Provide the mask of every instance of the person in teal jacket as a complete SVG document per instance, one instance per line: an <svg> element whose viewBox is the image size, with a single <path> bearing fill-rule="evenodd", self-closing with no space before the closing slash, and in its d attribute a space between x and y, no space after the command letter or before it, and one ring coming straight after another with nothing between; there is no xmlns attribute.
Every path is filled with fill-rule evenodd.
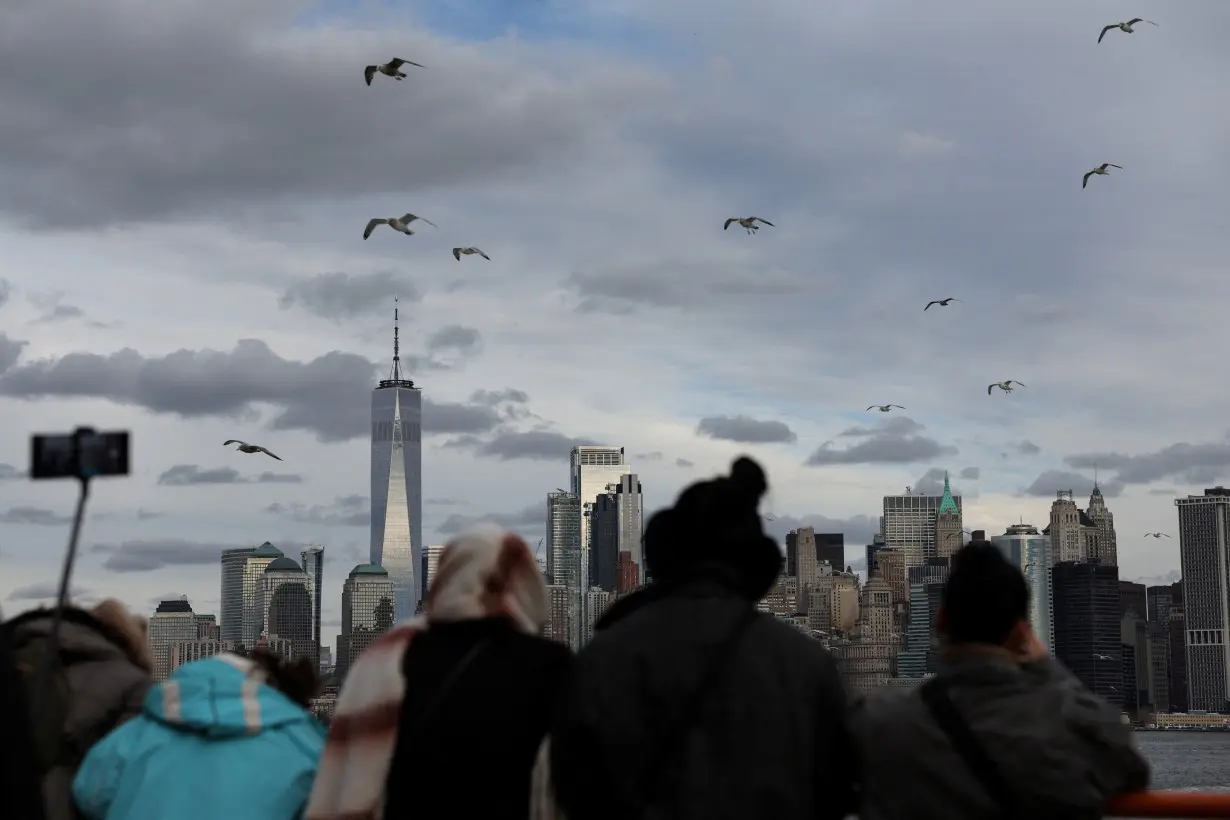
<svg viewBox="0 0 1230 820"><path fill-rule="evenodd" d="M249 658L227 653L183 665L166 681L152 688L144 700L142 713L110 732L89 751L73 782L73 796L85 820L294 820L303 814L324 744L325 729L307 708L320 686L312 661L284 662L276 655L257 648Z"/></svg>

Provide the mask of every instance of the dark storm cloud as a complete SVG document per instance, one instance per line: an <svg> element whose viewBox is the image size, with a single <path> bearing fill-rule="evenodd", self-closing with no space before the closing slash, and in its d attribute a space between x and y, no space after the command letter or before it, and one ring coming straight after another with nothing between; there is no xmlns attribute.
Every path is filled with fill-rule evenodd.
<svg viewBox="0 0 1230 820"><path fill-rule="evenodd" d="M423 403L423 432L428 433L468 433L466 434L488 432L496 428L500 422L500 415L488 404L439 403L424 398Z"/></svg>
<svg viewBox="0 0 1230 820"><path fill-rule="evenodd" d="M197 465L189 464L180 464L171 467L159 475L157 484L169 486L187 486L217 484L278 483L303 483L303 477L296 474L284 474L264 472L254 477L243 475L233 468L217 468L203 469Z"/></svg>
<svg viewBox="0 0 1230 820"><path fill-rule="evenodd" d="M427 350L431 353L446 350L455 350L463 355L472 355L480 350L482 346L482 338L480 332L475 328L458 325L448 325L434 332L428 337L426 344Z"/></svg>
<svg viewBox="0 0 1230 820"><path fill-rule="evenodd" d="M1092 492L1094 483L1092 478L1074 472L1057 470L1047 470L1038 476L1031 485L1023 490L1024 494L1040 497L1054 497L1059 490L1071 490L1076 497L1087 496ZM1113 497L1120 495L1124 488L1123 482L1116 480L1111 481L1099 481L1099 486L1104 496Z"/></svg>
<svg viewBox="0 0 1230 820"><path fill-rule="evenodd" d="M16 364L28 342L9 339L3 332L0 332L0 374L3 374Z"/></svg>
<svg viewBox="0 0 1230 820"><path fill-rule="evenodd" d="M279 307L284 310L297 306L320 317L339 323L359 316L390 312L395 297L401 302L414 303L421 300L421 295L413 283L404 278L396 278L392 272L380 272L364 274L350 274L343 272L328 272L291 284L279 299Z"/></svg>
<svg viewBox="0 0 1230 820"><path fill-rule="evenodd" d="M1183 442L1170 445L1154 452L1135 455L1112 453L1078 454L1065 459L1066 465L1079 469L1115 470L1118 481L1129 484L1141 484L1171 478L1191 484L1207 484L1230 475L1230 441L1193 444Z"/></svg>
<svg viewBox="0 0 1230 820"><path fill-rule="evenodd" d="M574 447L592 443L593 439L571 437L552 431L501 432L486 442L473 437L464 437L450 442L449 446L473 450L477 455L505 460L539 460L548 461L562 458L566 460Z"/></svg>
<svg viewBox="0 0 1230 820"><path fill-rule="evenodd" d="M1016 449L1019 454L1027 456L1038 455L1041 451L1041 447L1028 440L1022 440L1016 445Z"/></svg>
<svg viewBox="0 0 1230 820"><path fill-rule="evenodd" d="M846 564L853 565L856 559L861 563L865 562L865 545L872 542L872 538L878 529L878 517L859 515L844 519L837 519L814 513L800 516L783 514L774 516L774 520L765 522L765 530L780 541L784 541L786 534L801 527L810 526L818 533L843 533L846 546Z"/></svg>
<svg viewBox="0 0 1230 820"><path fill-rule="evenodd" d="M694 462L684 458L678 457L675 461L675 466L682 468L690 468L695 466Z"/></svg>
<svg viewBox="0 0 1230 820"><path fill-rule="evenodd" d="M544 529L546 525L546 508L544 503L530 505L517 512L507 513L495 512L477 516L470 516L459 514L451 514L435 528L439 534L450 536L463 532L479 524L490 523L515 531L532 531L536 533Z"/></svg>
<svg viewBox="0 0 1230 820"><path fill-rule="evenodd" d="M809 456L805 464L811 466L823 466L845 464L903 464L931 460L941 456L949 456L959 454L957 448L940 444L935 439L915 434L925 428L910 418L898 417L889 420L878 426L849 428L838 435L863 439L857 443L844 449L835 449L830 442L826 442Z"/></svg>
<svg viewBox="0 0 1230 820"><path fill-rule="evenodd" d="M959 476L964 479L976 480L980 478L980 468L976 467L966 467L960 471Z"/></svg>
<svg viewBox="0 0 1230 820"><path fill-rule="evenodd" d="M769 443L791 443L797 440L797 436L785 423L774 420L757 420L744 415L730 416L717 416L702 418L697 425L695 434L713 439L752 444Z"/></svg>
<svg viewBox="0 0 1230 820"><path fill-rule="evenodd" d="M57 598L59 593L59 582L42 582L21 587L11 592L8 596L7 600L40 600ZM70 585L70 598L77 599L93 598L93 592L88 589Z"/></svg>
<svg viewBox="0 0 1230 820"><path fill-rule="evenodd" d="M27 525L56 526L67 524L72 520L70 516L61 515L51 510L26 506L17 506L0 513L0 523Z"/></svg>
<svg viewBox="0 0 1230 820"><path fill-rule="evenodd" d="M369 527L371 522L370 503L367 497L359 495L338 496L333 503L328 505L313 505L272 503L265 508L266 512L283 516L300 523L308 523L326 526L342 526Z"/></svg>
<svg viewBox="0 0 1230 820"><path fill-rule="evenodd" d="M26 473L12 465L5 463L0 463L0 481L7 480L16 480L25 477Z"/></svg>
<svg viewBox="0 0 1230 820"><path fill-rule="evenodd" d="M205 4L174 0L148 5L47 0L6 9L5 48L0 53L0 132L0 208L38 227L91 227L199 213L255 212L262 203L325 196L409 195L469 181L488 183L499 174L577 157L645 94L649 81L643 71L590 79L583 70L559 82L464 46L445 45L411 29L376 33L331 26L329 36L295 27L303 4L281 0L256 5L229 0ZM376 53L409 53L431 67L400 83L378 81L365 89L360 70ZM88 83L79 72L46 72L38 68L48 53L72 54L76 63L89 66ZM357 215L356 234L368 217L392 214ZM72 134L72 140L46 139L47 134Z"/></svg>
<svg viewBox="0 0 1230 820"><path fill-rule="evenodd" d="M129 540L114 544L108 543L95 544L90 551L108 555L102 566L109 571L120 573L152 571L172 566L198 566L216 564L220 559L221 551L244 545L192 541L177 539Z"/></svg>

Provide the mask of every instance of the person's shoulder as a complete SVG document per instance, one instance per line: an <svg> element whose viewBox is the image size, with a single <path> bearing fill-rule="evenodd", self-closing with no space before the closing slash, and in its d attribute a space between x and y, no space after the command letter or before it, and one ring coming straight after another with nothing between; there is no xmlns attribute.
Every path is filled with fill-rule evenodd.
<svg viewBox="0 0 1230 820"><path fill-rule="evenodd" d="M568 646L557 641L538 635L532 635L517 631L513 633L512 644L519 651L524 652L548 666L567 665L572 658L572 652Z"/></svg>

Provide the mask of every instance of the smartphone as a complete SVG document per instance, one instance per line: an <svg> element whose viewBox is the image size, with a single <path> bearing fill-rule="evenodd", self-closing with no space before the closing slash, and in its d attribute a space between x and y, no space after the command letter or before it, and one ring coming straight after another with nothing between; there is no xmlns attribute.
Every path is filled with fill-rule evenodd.
<svg viewBox="0 0 1230 820"><path fill-rule="evenodd" d="M100 432L85 428L70 434L56 435L34 435L31 439L31 457L29 475L31 479L87 478L107 476L125 476L129 474L129 435L128 431Z"/></svg>

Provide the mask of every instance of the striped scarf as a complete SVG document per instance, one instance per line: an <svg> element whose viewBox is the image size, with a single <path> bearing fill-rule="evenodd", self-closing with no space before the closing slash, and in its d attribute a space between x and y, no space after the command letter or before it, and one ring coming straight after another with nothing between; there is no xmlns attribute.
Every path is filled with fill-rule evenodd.
<svg viewBox="0 0 1230 820"><path fill-rule="evenodd" d="M392 629L367 648L351 667L340 694L306 813L306 820L382 820L389 772L396 745L405 688L402 661L413 638L432 624L504 616L527 634L538 634L547 618L547 592L527 544L517 535L497 529L481 529L452 540L443 551L427 597L426 614Z"/></svg>

